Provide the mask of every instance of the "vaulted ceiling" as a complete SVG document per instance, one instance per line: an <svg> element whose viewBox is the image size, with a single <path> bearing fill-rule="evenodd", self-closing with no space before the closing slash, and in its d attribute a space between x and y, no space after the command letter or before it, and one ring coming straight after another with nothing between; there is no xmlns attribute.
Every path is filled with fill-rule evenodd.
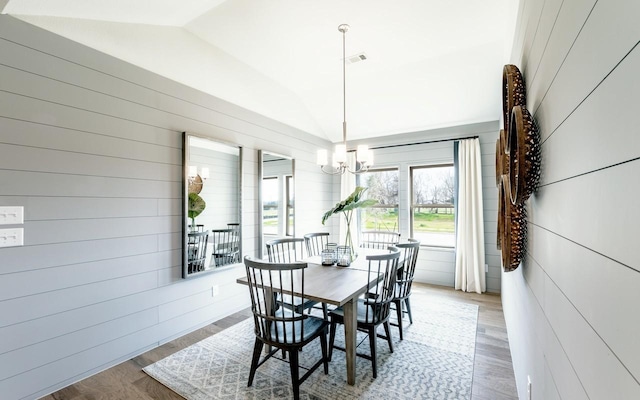
<svg viewBox="0 0 640 400"><path fill-rule="evenodd" d="M510 50L517 1L501 0L314 0L9 0L2 11L144 68L302 130L335 142L341 140L343 111L342 68L342 36L337 27L344 22L351 26L346 38L346 57L364 52L366 60L347 65L346 112L350 140L500 119L502 67Z"/></svg>

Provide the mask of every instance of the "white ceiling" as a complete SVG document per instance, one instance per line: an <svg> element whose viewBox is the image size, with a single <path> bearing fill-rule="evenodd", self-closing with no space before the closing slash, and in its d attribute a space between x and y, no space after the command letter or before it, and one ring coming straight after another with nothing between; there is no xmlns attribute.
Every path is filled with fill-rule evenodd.
<svg viewBox="0 0 640 400"><path fill-rule="evenodd" d="M508 0L407 0L393 2L386 0L179 0L10 0L3 11L82 43L287 124L335 142L342 139L342 38L336 27L347 22L351 27L346 37L347 57L364 51L368 60L347 66L347 118L350 140L500 119L502 69L511 46L513 21L518 1Z"/></svg>

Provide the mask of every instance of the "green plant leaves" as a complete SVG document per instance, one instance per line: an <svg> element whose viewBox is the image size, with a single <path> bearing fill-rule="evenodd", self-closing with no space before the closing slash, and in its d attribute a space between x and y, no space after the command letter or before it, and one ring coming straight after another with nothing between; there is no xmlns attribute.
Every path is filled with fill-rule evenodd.
<svg viewBox="0 0 640 400"><path fill-rule="evenodd" d="M194 219L202 213L206 207L206 202L196 193L189 193L188 200L188 218Z"/></svg>
<svg viewBox="0 0 640 400"><path fill-rule="evenodd" d="M323 216L322 221L323 226L326 221L330 216L339 212L344 212L351 211L358 208L365 208L377 204L378 201L374 199L360 200L363 194L368 188L358 186L347 198L338 203L331 209L326 212Z"/></svg>

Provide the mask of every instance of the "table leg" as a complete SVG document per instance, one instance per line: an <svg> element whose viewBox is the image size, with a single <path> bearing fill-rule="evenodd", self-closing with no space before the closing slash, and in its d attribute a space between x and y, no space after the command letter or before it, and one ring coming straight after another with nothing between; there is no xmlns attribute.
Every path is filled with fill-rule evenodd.
<svg viewBox="0 0 640 400"><path fill-rule="evenodd" d="M343 306L344 316L345 342L347 376L347 383L350 385L355 385L356 375L356 344L357 322L357 302L352 299Z"/></svg>

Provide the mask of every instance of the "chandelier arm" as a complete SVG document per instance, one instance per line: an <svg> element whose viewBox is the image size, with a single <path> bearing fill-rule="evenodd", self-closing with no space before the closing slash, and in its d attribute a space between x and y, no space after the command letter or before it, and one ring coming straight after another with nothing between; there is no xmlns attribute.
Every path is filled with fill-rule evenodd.
<svg viewBox="0 0 640 400"><path fill-rule="evenodd" d="M345 170L346 169L342 166L335 168L337 167L329 167L333 169L327 171L325 168L325 165L323 165L319 167L323 173L331 175L336 175L343 174Z"/></svg>

